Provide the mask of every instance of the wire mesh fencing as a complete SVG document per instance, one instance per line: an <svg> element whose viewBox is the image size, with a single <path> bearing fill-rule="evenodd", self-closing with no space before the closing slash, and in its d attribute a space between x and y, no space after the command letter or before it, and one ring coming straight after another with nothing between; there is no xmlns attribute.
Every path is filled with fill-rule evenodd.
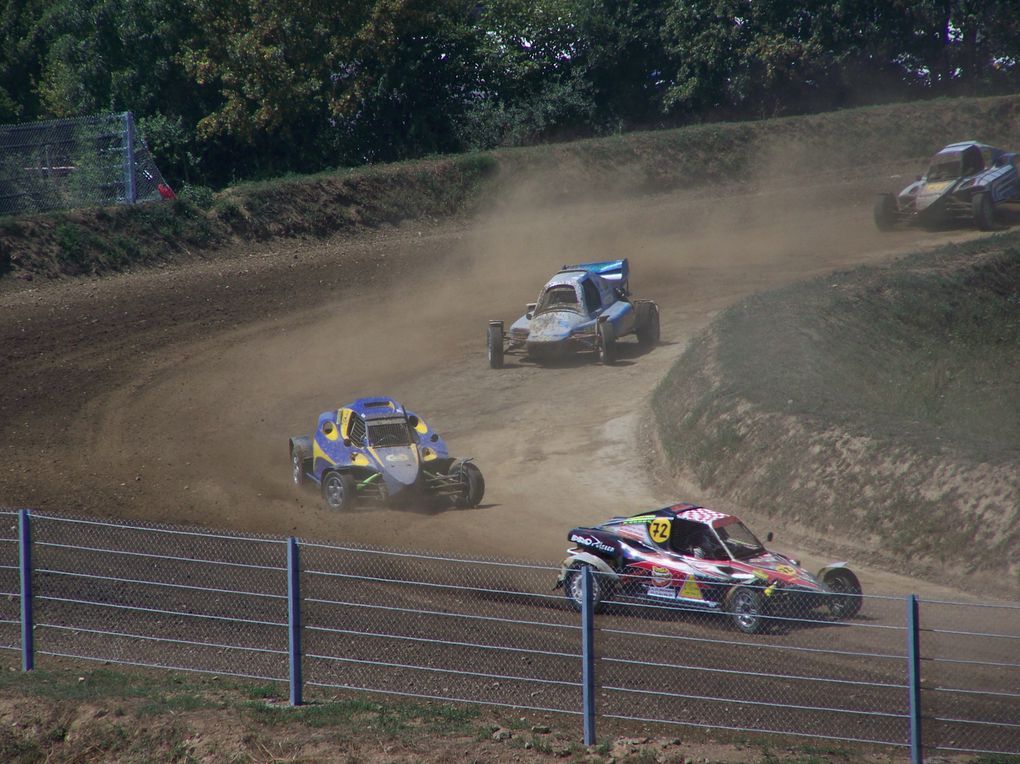
<svg viewBox="0 0 1020 764"><path fill-rule="evenodd" d="M969 603L922 600L920 621L921 691L925 747L944 752L1000 753L1020 751L1020 604Z"/></svg>
<svg viewBox="0 0 1020 764"><path fill-rule="evenodd" d="M101 660L109 663L189 670L265 680L288 681L287 595L285 541L199 532L160 526L122 525L106 521L35 514L32 519L33 611L36 654Z"/></svg>
<svg viewBox="0 0 1020 764"><path fill-rule="evenodd" d="M752 583L730 590L716 603L709 590L678 589L673 598L647 595L663 582L654 572L645 579L589 570L591 599L579 601L571 569L522 561L481 559L57 515L0 511L0 650L208 673L290 684L292 702L301 702L302 687L319 700L356 691L581 716L586 738L596 719L677 727L792 736L932 750L1019 754L1020 734L1020 606L941 602L828 590L812 597Z"/></svg>
<svg viewBox="0 0 1020 764"><path fill-rule="evenodd" d="M302 543L304 652L306 684L322 689L354 689L535 710L580 713L580 659L577 616L563 609L551 590L556 570L548 566Z"/></svg>
<svg viewBox="0 0 1020 764"><path fill-rule="evenodd" d="M18 512L0 509L0 651L21 650L20 573L18 539Z"/></svg>
<svg viewBox="0 0 1020 764"><path fill-rule="evenodd" d="M744 595L758 599L756 611L738 610L739 590L726 606L714 608L705 603L674 601L662 604L637 597L634 589L658 585L650 579L630 581L631 592L620 586L601 604L605 612L597 621L599 716L692 728L780 734L897 746L909 746L905 609L903 597L861 596L858 610L850 617L836 617L823 598L768 602L776 594L763 585L744 585Z"/></svg>
<svg viewBox="0 0 1020 764"><path fill-rule="evenodd" d="M66 209L156 200L173 197L173 192L164 180L145 144L136 131L132 113L127 112L0 126L0 215L15 215Z"/></svg>

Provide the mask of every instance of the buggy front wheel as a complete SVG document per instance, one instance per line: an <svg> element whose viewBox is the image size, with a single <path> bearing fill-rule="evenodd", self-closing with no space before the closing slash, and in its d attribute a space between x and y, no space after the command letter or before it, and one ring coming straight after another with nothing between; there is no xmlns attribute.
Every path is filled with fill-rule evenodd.
<svg viewBox="0 0 1020 764"><path fill-rule="evenodd" d="M825 575L823 582L831 593L827 601L828 608L833 617L840 619L848 619L854 617L860 611L862 604L862 590L858 579L851 571L844 569L831 570Z"/></svg>
<svg viewBox="0 0 1020 764"><path fill-rule="evenodd" d="M472 462L459 460L451 464L448 474L459 478L461 485L461 492L454 500L454 504L459 507L476 507L481 503L485 489L485 483L481 470Z"/></svg>
<svg viewBox="0 0 1020 764"><path fill-rule="evenodd" d="M503 367L504 361L504 344L503 329L501 325L497 324L490 324L487 329L487 353L489 366L493 369L499 369Z"/></svg>
<svg viewBox="0 0 1020 764"><path fill-rule="evenodd" d="M605 365L611 365L616 362L617 351L613 326L607 322L599 325L597 330L596 343L596 355L598 360Z"/></svg>
<svg viewBox="0 0 1020 764"><path fill-rule="evenodd" d="M979 229L985 231L993 230L995 226L994 207L990 195L986 192L980 192L975 194L972 200L972 213L974 220Z"/></svg>
<svg viewBox="0 0 1020 764"><path fill-rule="evenodd" d="M735 627L740 631L746 634L755 634L761 632L764 628L762 597L760 593L747 587L739 587L733 590L728 598L728 609Z"/></svg>
<svg viewBox="0 0 1020 764"><path fill-rule="evenodd" d="M353 477L349 474L334 471L326 474L322 481L322 495L329 509L339 512L351 509L356 501L356 485Z"/></svg>
<svg viewBox="0 0 1020 764"><path fill-rule="evenodd" d="M591 595L594 612L602 612L604 608L603 602L610 593L610 582L605 578L605 574L600 574L593 565L575 560L568 567L564 580L564 589L566 598L576 610L581 611L583 607L583 575L586 568L591 571Z"/></svg>

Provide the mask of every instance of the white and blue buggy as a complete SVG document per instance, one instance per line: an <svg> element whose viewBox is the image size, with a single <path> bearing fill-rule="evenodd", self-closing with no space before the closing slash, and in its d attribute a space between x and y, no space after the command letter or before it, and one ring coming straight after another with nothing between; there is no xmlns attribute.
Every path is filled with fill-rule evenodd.
<svg viewBox="0 0 1020 764"><path fill-rule="evenodd" d="M897 194L883 193L875 197L874 220L878 230L888 231L900 223L919 223L925 226L934 226L953 221L971 221L982 230L993 230L996 226L996 214L1001 205L1020 201L1020 154L972 141L949 144L932 158L927 172Z"/></svg>
<svg viewBox="0 0 1020 764"><path fill-rule="evenodd" d="M489 320L487 334L487 350L490 368L503 368L505 353L520 353L535 361L553 361L580 352L590 352L604 364L612 364L617 358L616 341L628 335L635 335L641 347L650 347L658 343L660 330L658 305L650 300L635 300L630 296L628 259L615 260L565 266L545 284L536 303L528 303L526 313L514 322L507 334L502 320Z"/></svg>

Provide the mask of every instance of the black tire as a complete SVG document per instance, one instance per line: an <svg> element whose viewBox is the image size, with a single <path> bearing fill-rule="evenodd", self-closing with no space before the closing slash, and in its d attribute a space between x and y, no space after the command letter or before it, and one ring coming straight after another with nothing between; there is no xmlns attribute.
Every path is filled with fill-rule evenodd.
<svg viewBox="0 0 1020 764"><path fill-rule="evenodd" d="M892 229L897 221L898 206L894 195L889 193L877 195L875 200L873 213L876 227L881 231L888 231Z"/></svg>
<svg viewBox="0 0 1020 764"><path fill-rule="evenodd" d="M615 340L615 332L612 325L607 322L598 325L596 341L596 355L598 360L605 365L611 365L616 362L617 354L617 350Z"/></svg>
<svg viewBox="0 0 1020 764"><path fill-rule="evenodd" d="M581 611L583 606L582 585L583 568L590 568L593 574L591 578L592 590L592 599L594 612L599 613L604 611L604 600L611 594L611 586L604 574L599 574L597 568L593 565L575 560L569 565L564 581L564 590L566 598L576 610Z"/></svg>
<svg viewBox="0 0 1020 764"><path fill-rule="evenodd" d="M845 569L836 569L827 572L822 581L832 594L827 600L827 605L832 616L838 619L848 619L857 615L861 608L863 599L861 586L855 574Z"/></svg>
<svg viewBox="0 0 1020 764"><path fill-rule="evenodd" d="M504 360L504 340L502 327L498 325L489 325L487 331L487 348L488 360L490 368L495 369L503 368Z"/></svg>
<svg viewBox="0 0 1020 764"><path fill-rule="evenodd" d="M328 473L323 477L321 487L323 498L328 508L334 511L341 512L352 509L356 502L356 483L351 475L334 471Z"/></svg>
<svg viewBox="0 0 1020 764"><path fill-rule="evenodd" d="M980 230L988 231L995 229L995 212L991 198L987 192L979 192L973 196L971 203L974 222Z"/></svg>
<svg viewBox="0 0 1020 764"><path fill-rule="evenodd" d="M646 348L652 347L658 343L660 338L660 318L658 306L654 303L639 303L639 309L637 317L637 338L640 346Z"/></svg>
<svg viewBox="0 0 1020 764"><path fill-rule="evenodd" d="M483 499L485 490L485 483L481 470L472 462L466 462L457 460L451 464L448 474L459 476L463 486L462 492L454 501L455 506L462 507L477 507Z"/></svg>
<svg viewBox="0 0 1020 764"><path fill-rule="evenodd" d="M292 446L290 452L290 456L292 471L292 481L295 486L300 487L304 485L307 480L304 468L304 457L300 450Z"/></svg>
<svg viewBox="0 0 1020 764"><path fill-rule="evenodd" d="M746 634L756 634L764 630L765 622L763 615L763 598L760 592L746 587L738 587L730 593L727 603L727 609L731 616L734 626L740 631Z"/></svg>

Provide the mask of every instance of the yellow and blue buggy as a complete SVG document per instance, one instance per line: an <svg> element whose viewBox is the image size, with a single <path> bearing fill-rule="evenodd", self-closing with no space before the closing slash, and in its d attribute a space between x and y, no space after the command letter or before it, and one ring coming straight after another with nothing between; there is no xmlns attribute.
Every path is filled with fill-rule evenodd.
<svg viewBox="0 0 1020 764"><path fill-rule="evenodd" d="M424 501L462 507L476 507L484 496L484 481L481 471L471 458L451 458L445 441L423 419L389 397L360 398L340 408L320 413L313 435L291 437L289 445L294 485L317 484L327 507L337 511L349 510L358 503L375 504Z"/></svg>

